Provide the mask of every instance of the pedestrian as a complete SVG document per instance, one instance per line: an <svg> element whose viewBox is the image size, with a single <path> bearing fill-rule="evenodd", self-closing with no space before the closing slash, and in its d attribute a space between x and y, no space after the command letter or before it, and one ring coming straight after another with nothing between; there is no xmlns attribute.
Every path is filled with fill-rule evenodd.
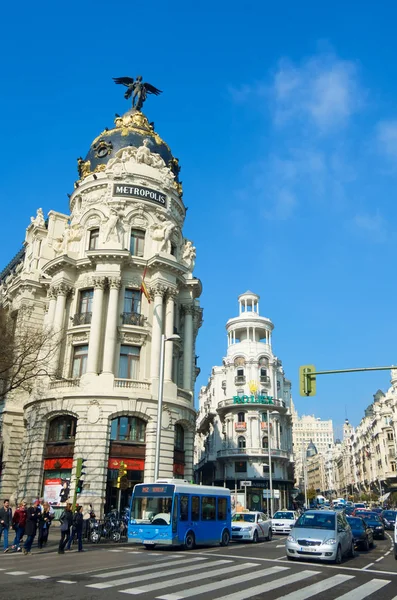
<svg viewBox="0 0 397 600"><path fill-rule="evenodd" d="M69 539L73 522L73 514L71 509L72 505L69 503L67 503L65 508L60 517L61 529L61 538L59 543L58 554L64 554L66 545Z"/></svg>
<svg viewBox="0 0 397 600"><path fill-rule="evenodd" d="M22 501L19 505L19 507L15 510L12 521L15 532L15 537L12 548L16 552L20 552L21 550L20 544L22 539L25 532L26 521L27 517L27 501Z"/></svg>
<svg viewBox="0 0 397 600"><path fill-rule="evenodd" d="M53 517L50 506L47 502L43 502L42 509L38 526L39 530L38 539L38 548L41 549L46 546L48 538L49 530Z"/></svg>
<svg viewBox="0 0 397 600"><path fill-rule="evenodd" d="M26 540L23 547L23 554L26 555L31 554L31 550L34 539L36 535L38 523L40 518L41 512L39 508L39 502L37 499L31 506L27 508L27 512L26 523L25 528Z"/></svg>
<svg viewBox="0 0 397 600"><path fill-rule="evenodd" d="M83 552L82 538L84 521L83 516L83 506L77 506L75 512L73 516L73 529L66 549L69 550L75 534L78 542L78 551Z"/></svg>
<svg viewBox="0 0 397 600"><path fill-rule="evenodd" d="M3 501L3 506L0 510L0 541L3 534L3 543L4 553L7 553L9 550L9 529L12 523L12 510L10 507L8 498Z"/></svg>

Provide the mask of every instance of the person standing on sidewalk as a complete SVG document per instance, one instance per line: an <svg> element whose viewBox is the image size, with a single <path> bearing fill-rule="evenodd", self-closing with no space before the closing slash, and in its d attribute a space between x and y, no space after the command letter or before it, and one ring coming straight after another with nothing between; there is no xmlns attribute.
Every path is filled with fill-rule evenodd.
<svg viewBox="0 0 397 600"><path fill-rule="evenodd" d="M21 551L20 543L23 536L25 532L26 521L27 517L27 504L25 500L19 504L19 508L15 510L12 521L15 532L15 537L12 548L16 553Z"/></svg>
<svg viewBox="0 0 397 600"><path fill-rule="evenodd" d="M37 499L27 510L26 526L25 527L26 540L23 547L23 551L24 555L31 554L31 548L37 531L38 521L39 521L41 512L39 508L39 502Z"/></svg>
<svg viewBox="0 0 397 600"><path fill-rule="evenodd" d="M46 546L48 538L49 530L51 523L53 517L50 511L50 506L47 502L43 502L42 506L42 510L38 526L39 527L38 542L38 548L41 549Z"/></svg>
<svg viewBox="0 0 397 600"><path fill-rule="evenodd" d="M66 545L69 539L73 522L72 504L67 502L65 509L61 515L60 519L61 527L61 538L59 543L58 554L64 554Z"/></svg>
<svg viewBox="0 0 397 600"><path fill-rule="evenodd" d="M76 533L77 538L78 542L78 552L84 552L83 548L82 539L84 521L83 518L83 508L82 506L78 506L74 515L73 523L73 527Z"/></svg>
<svg viewBox="0 0 397 600"><path fill-rule="evenodd" d="M11 525L12 521L12 510L9 505L9 499L4 499L3 506L0 510L0 540L3 534L3 541L4 553L9 552L9 543L8 539L9 535L9 529Z"/></svg>

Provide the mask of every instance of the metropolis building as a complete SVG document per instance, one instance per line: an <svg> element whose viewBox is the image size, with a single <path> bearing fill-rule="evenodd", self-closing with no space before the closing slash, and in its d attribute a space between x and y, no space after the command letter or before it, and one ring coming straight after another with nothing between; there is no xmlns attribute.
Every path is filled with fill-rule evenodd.
<svg viewBox="0 0 397 600"><path fill-rule="evenodd" d="M291 384L285 377L281 361L273 354L272 345L273 322L259 313L259 296L248 291L238 297L239 315L228 320L226 325L227 337L227 353L221 366L213 367L207 386L201 388L199 395L199 408L197 422L195 468L196 481L205 484L225 485L233 491L239 492L239 499L246 492L246 508L253 510L265 510L269 508L270 471L276 509L289 506L291 499L290 493L294 486L294 479L292 459L292 437Z"/></svg>
<svg viewBox="0 0 397 600"><path fill-rule="evenodd" d="M92 504L98 515L116 505L121 493L121 506L125 506L136 482L153 481L157 439L156 434L160 356L162 335L175 337L164 344L164 384L159 473L160 477L193 479L193 453L196 412L193 403L194 382L198 373L195 354L195 339L203 317L199 302L201 282L193 276L195 247L182 235L186 211L182 196L178 161L141 111L133 109L115 119L114 127L105 130L93 141L85 159L78 159L79 178L70 197L70 215L51 210L46 221L40 208L27 228L24 246L0 275L0 302L14 318L18 329L18 311L27 306L35 325L52 331L57 344L47 369L51 375L34 383L29 391L17 390L7 396L1 414L1 461L0 496L15 501L43 496L56 504L66 497L59 490L68 488L71 498L74 491L77 457L85 460L84 488L78 501ZM121 460L126 465L127 475L119 492L116 483Z"/></svg>

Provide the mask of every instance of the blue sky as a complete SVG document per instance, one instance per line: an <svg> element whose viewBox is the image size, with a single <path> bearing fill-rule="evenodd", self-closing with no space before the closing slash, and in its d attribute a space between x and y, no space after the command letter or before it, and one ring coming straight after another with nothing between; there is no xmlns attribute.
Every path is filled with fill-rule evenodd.
<svg viewBox="0 0 397 600"><path fill-rule="evenodd" d="M0 108L1 130L1 202L3 222L0 262L4 267L22 245L25 228L38 207L68 212L66 193L73 191L77 156L85 155L93 138L129 107L120 88L113 84L111 77L142 74L146 80L165 91L160 98L149 98L144 110L181 160L187 215L185 233L197 246L196 274L203 282L204 323L199 335L197 351L202 372L196 386L205 384L212 365L219 364L226 351L225 321L237 313L237 296L249 288L261 296L261 313L274 321L274 348L293 384L294 400L299 412L333 419L338 433L346 414L355 426L378 388L386 389L390 378L386 372L319 377L316 399L298 397L298 365L312 362L321 370L397 364L395 283L397 171L397 73L395 24L397 15L395 3L385 0L377 7L372 3L334 1L323 7L317 2L190 2L154 0L150 3L110 2L83 3L69 2L61 7L48 2L8 4L4 10L0 49L3 57Z"/></svg>

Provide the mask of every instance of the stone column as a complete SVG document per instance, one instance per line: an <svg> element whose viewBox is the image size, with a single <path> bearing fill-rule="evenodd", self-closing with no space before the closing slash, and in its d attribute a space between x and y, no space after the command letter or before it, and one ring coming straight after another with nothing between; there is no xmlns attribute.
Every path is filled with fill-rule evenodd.
<svg viewBox="0 0 397 600"><path fill-rule="evenodd" d="M94 288L93 307L89 343L87 362L87 373L98 373L98 362L102 319L103 298L106 279L105 277L94 277L93 280Z"/></svg>
<svg viewBox="0 0 397 600"><path fill-rule="evenodd" d="M160 353L161 337L163 329L163 298L165 291L165 287L161 285L151 286L151 294L153 298L153 311L152 330L151 353L151 378L159 378L160 358Z"/></svg>
<svg viewBox="0 0 397 600"><path fill-rule="evenodd" d="M168 339L174 332L174 301L178 293L176 289L172 288L168 288L167 293L166 300L165 323L165 335ZM166 381L172 381L173 349L173 343L169 342L165 344L165 358L164 377Z"/></svg>
<svg viewBox="0 0 397 600"><path fill-rule="evenodd" d="M118 311L119 305L119 291L121 287L121 278L113 277L108 279L109 285L109 301L108 305L104 347L103 372L108 373L114 373L115 349L116 348L117 336Z"/></svg>
<svg viewBox="0 0 397 600"><path fill-rule="evenodd" d="M193 342L193 319L194 307L191 305L183 305L184 313L185 314L184 321L183 357L183 388L187 390L191 390L192 384Z"/></svg>
<svg viewBox="0 0 397 600"><path fill-rule="evenodd" d="M51 328L53 325L57 300L57 295L56 290L52 285L48 290L47 295L49 299L48 309L45 322L47 327Z"/></svg>
<svg viewBox="0 0 397 600"><path fill-rule="evenodd" d="M53 327L54 336L56 336L56 344L50 360L51 365L49 371L52 374L56 374L58 370L61 345L62 332L64 325L65 315L66 299L72 288L64 283L62 283L55 288L54 289L54 294L56 294L56 303L54 312Z"/></svg>

